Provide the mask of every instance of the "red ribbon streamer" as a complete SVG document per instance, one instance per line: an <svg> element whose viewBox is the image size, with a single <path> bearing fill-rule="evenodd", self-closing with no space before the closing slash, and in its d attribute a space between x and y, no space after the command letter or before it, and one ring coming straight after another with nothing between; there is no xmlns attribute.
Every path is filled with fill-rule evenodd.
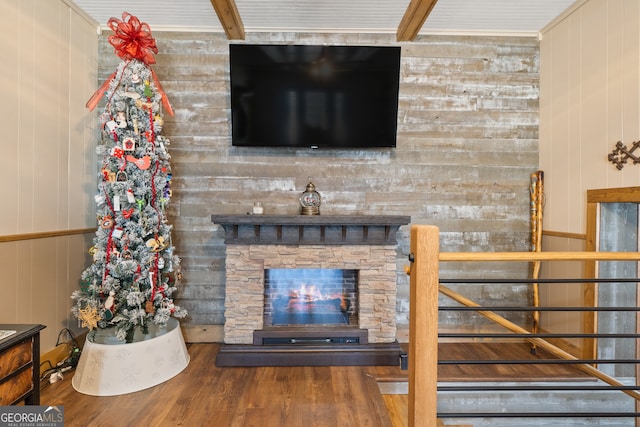
<svg viewBox="0 0 640 427"><path fill-rule="evenodd" d="M113 246L113 234L115 222L114 220L114 224L110 227L106 249L105 270L103 275L103 279L101 285L101 297L104 297L103 288L105 282L109 274L109 269L108 265L110 261L110 258ZM106 190L104 192L106 201L112 213L115 214L114 208Z"/></svg>
<svg viewBox="0 0 640 427"><path fill-rule="evenodd" d="M98 88L87 102L85 107L92 111L93 111L108 88L111 82L116 76L116 72L113 72L102 85Z"/></svg>
<svg viewBox="0 0 640 427"><path fill-rule="evenodd" d="M166 111L172 116L174 115L173 109L166 95L154 70L152 68L151 70L152 78L158 91L161 95L161 101Z"/></svg>

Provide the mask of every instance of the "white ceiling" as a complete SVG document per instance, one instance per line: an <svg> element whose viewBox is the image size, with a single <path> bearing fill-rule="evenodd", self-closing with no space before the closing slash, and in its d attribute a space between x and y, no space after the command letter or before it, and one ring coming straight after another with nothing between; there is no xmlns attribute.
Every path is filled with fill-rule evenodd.
<svg viewBox="0 0 640 427"><path fill-rule="evenodd" d="M246 33L257 32L354 32L395 33L402 17L409 4L409 0L235 0ZM418 34L433 34L438 33L459 34L536 35L542 29L574 4L584 0L439 0ZM81 8L104 29L110 17L121 18L122 12L127 11L150 25L152 31L224 31L209 0L69 0Z"/></svg>

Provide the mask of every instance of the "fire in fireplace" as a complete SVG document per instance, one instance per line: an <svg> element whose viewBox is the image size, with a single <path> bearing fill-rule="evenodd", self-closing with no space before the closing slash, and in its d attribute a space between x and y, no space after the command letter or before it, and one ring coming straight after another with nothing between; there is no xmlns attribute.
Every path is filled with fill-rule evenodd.
<svg viewBox="0 0 640 427"><path fill-rule="evenodd" d="M345 325L358 326L357 278L359 270L337 269L279 269L265 269L265 295L264 318L265 325L278 326L307 325Z"/></svg>

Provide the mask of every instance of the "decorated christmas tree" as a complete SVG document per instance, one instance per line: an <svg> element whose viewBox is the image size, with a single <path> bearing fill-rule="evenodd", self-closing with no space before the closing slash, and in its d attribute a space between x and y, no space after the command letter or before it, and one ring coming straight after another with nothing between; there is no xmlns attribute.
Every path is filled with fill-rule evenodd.
<svg viewBox="0 0 640 427"><path fill-rule="evenodd" d="M71 297L75 302L72 311L82 324L92 330L114 328L115 336L120 340L131 341L135 329L140 326L144 332L151 322L163 326L171 317L182 318L188 313L173 303L172 295L177 288L180 278L180 261L174 252L171 236L172 226L167 223L166 210L171 197L171 178L169 140L161 135L163 122L162 109L172 115L172 108L150 64L155 63L156 45L148 25L125 11L121 19L111 18L108 23L114 33L108 39L122 60L114 72L87 103L87 107L92 111L104 97L105 101L100 118L101 134L97 152L102 161L98 179L98 193L95 197L98 226L90 252L93 256L93 264L82 273L80 287Z"/></svg>

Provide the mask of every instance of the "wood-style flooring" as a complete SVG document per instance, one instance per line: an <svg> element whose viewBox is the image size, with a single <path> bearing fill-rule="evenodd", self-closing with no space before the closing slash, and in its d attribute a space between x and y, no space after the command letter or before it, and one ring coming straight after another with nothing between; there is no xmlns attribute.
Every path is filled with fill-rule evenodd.
<svg viewBox="0 0 640 427"><path fill-rule="evenodd" d="M406 425L407 403L406 395L381 395L377 382L394 381L406 381L407 373L394 366L268 367L217 368L214 363L219 344L189 344L188 348L191 359L189 365L181 374L166 382L150 389L119 396L100 397L84 395L74 390L71 384L72 372L66 372L64 380L51 384L43 382L41 405L64 406L65 427L86 426L174 426L257 427L272 426L333 427L346 426L397 427ZM448 365L439 367L439 381L559 378L580 375L570 368L556 365L530 366L525 370L519 365L488 366L480 365ZM532 357L527 344L441 344L439 352L449 359L461 358L473 359L486 356L499 358L546 357L541 354Z"/></svg>

